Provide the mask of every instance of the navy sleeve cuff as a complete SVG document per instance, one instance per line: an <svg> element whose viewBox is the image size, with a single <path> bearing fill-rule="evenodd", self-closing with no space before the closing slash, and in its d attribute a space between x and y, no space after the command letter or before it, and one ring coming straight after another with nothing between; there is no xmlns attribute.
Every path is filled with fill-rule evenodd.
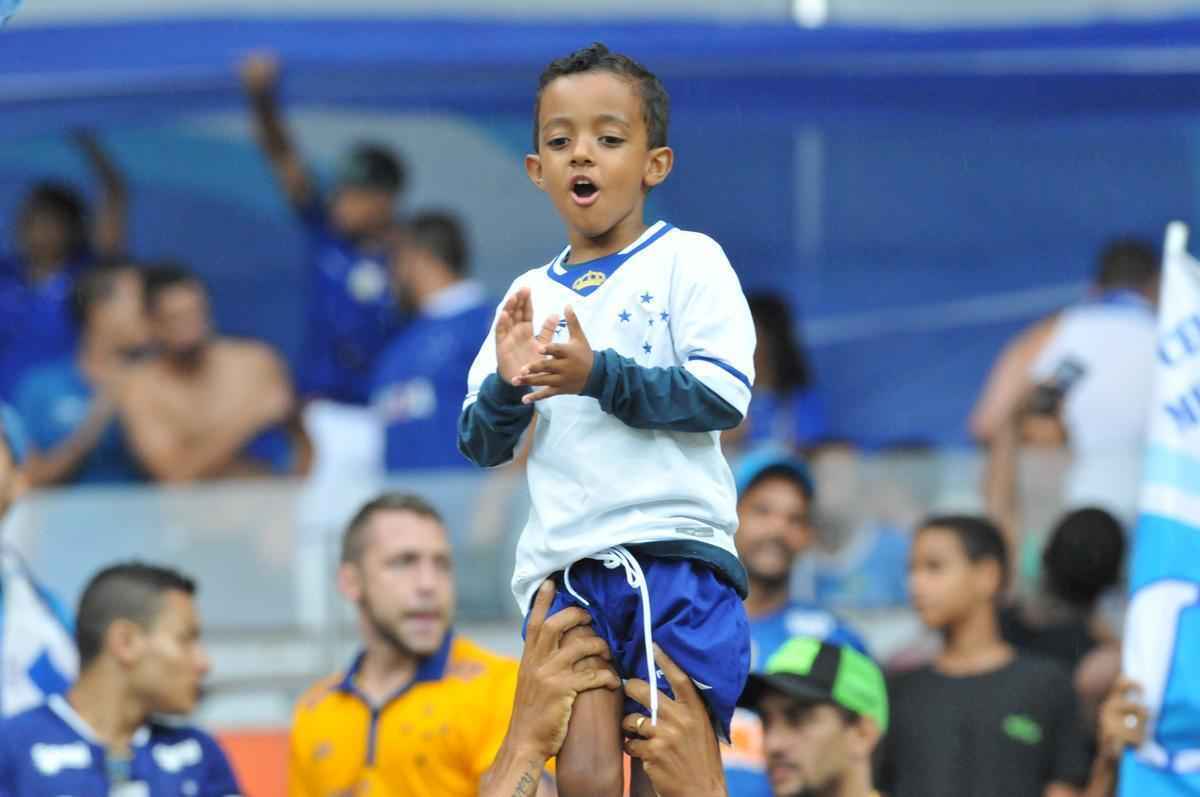
<svg viewBox="0 0 1200 797"><path fill-rule="evenodd" d="M594 351L593 365L581 394L598 399L602 397L610 362L609 358L619 356L613 349L607 349L603 351Z"/></svg>
<svg viewBox="0 0 1200 797"><path fill-rule="evenodd" d="M507 406L520 405L523 396L530 391L528 387L515 386L502 379L497 372L486 377L480 387L480 394L485 395L495 404L499 406Z"/></svg>

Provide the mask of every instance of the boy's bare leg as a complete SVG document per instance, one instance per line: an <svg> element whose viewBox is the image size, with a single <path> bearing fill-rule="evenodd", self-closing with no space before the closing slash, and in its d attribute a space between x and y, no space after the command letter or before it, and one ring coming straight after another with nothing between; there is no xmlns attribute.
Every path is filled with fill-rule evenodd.
<svg viewBox="0 0 1200 797"><path fill-rule="evenodd" d="M623 750L621 723L623 711L624 695L622 690L595 689L581 694L575 699L565 740L557 758L556 777L560 797L622 797L624 791ZM590 633L583 629L574 629L563 636L564 645L576 633Z"/></svg>

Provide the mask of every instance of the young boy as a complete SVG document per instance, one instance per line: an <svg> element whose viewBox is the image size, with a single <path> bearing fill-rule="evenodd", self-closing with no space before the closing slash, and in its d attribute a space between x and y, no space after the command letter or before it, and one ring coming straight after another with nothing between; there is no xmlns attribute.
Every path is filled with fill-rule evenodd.
<svg viewBox="0 0 1200 797"><path fill-rule="evenodd" d="M643 220L646 194L668 177L675 156L667 144L668 96L657 78L632 60L596 44L551 63L541 77L535 108L534 153L526 157L527 175L550 198L566 224L569 246L552 261L517 278L498 312L495 328L473 364L459 429L459 448L478 465L493 466L509 461L523 431L537 414L528 470L532 509L518 547L513 591L524 612L542 580L552 576L560 587L553 611L572 604L587 607L622 677L649 678L655 641L690 675L708 702L718 732L724 736L747 674L751 647L745 610L746 578L732 539L737 524L735 483L719 448L719 432L737 426L748 408L753 380L754 327L740 284L721 248L707 236ZM558 763L559 789L565 797L622 793L622 695L595 689L578 697ZM635 760L632 793L653 794ZM653 735L657 702L654 694L649 718L637 725L641 735ZM661 675L657 688L671 694Z"/></svg>
<svg viewBox="0 0 1200 797"><path fill-rule="evenodd" d="M998 529L986 519L967 516L948 516L929 519L916 535L912 552L909 581L913 604L925 625L942 633L945 648L932 665L900 676L889 685L893 721L884 744L879 785L882 791L894 797L1070 797L1087 779L1089 764L1072 685L1067 673L1051 660L1016 652L1000 636L996 610L1008 573L1006 545Z"/></svg>

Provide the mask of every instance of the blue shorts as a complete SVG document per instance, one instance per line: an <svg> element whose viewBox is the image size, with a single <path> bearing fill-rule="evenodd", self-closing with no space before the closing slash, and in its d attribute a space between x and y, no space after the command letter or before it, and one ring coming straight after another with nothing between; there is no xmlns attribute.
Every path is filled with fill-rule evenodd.
<svg viewBox="0 0 1200 797"><path fill-rule="evenodd" d="M699 694L705 698L720 738L728 741L731 719L749 673L751 654L749 624L740 595L711 566L693 559L635 554L649 585L652 639L697 683ZM629 586L624 568L609 569L597 560L583 559L570 568L570 585L590 606L584 606L564 588L561 571L552 577L558 587L549 615L571 606L580 606L591 614L594 631L608 643L616 670L623 679L638 678L648 681L640 590ZM649 716L649 709L627 698L624 713L640 712ZM669 697L675 697L660 669L657 680L659 690Z"/></svg>

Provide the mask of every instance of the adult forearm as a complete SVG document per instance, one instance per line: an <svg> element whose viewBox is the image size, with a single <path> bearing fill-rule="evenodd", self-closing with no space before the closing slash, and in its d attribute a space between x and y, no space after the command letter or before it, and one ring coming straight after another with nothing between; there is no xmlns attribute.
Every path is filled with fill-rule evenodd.
<svg viewBox="0 0 1200 797"><path fill-rule="evenodd" d="M1093 765L1087 786L1081 793L1081 797L1115 797L1117 782L1117 763L1106 758L1098 758Z"/></svg>
<svg viewBox="0 0 1200 797"><path fill-rule="evenodd" d="M95 448L113 417L112 409L102 404L97 404L79 427L66 439L44 452L40 452L31 457L25 468L26 475L33 486L47 486L66 482L78 469L86 458Z"/></svg>
<svg viewBox="0 0 1200 797"><path fill-rule="evenodd" d="M118 257L125 250L128 209L128 193L125 178L114 162L105 152L93 136L85 133L78 136L81 146L101 185L101 195L95 218L93 233L96 250L105 257Z"/></svg>
<svg viewBox="0 0 1200 797"><path fill-rule="evenodd" d="M286 156L292 152L292 145L282 119L274 92L265 90L251 94L251 107L258 130L261 144L269 156L273 159Z"/></svg>
<svg viewBox="0 0 1200 797"><path fill-rule="evenodd" d="M987 513L999 527L1009 548L1009 560L1015 574L1020 557L1020 514L1018 506L1017 478L1019 447L1019 417L1015 414L1005 419L1004 425L996 429L989 444L984 480L984 493Z"/></svg>
<svg viewBox="0 0 1200 797"><path fill-rule="evenodd" d="M547 759L542 755L530 749L510 749L506 743L500 750L495 761L482 778L479 791L479 797L532 797L537 794Z"/></svg>

